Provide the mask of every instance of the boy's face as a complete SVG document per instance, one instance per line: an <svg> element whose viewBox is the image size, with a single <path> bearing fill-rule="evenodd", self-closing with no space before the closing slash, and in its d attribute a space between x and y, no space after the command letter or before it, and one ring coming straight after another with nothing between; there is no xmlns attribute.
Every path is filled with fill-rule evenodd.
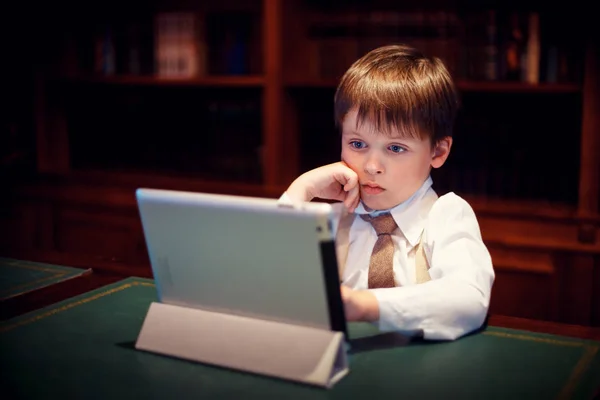
<svg viewBox="0 0 600 400"><path fill-rule="evenodd" d="M360 194L362 202L368 209L375 210L389 209L405 201L418 190L429 175L431 167L437 168L441 166L447 158L452 142L451 138L443 139L438 146L432 149L430 139L424 140L406 137L399 132L395 131L390 134L378 132L368 120L356 127L357 110L351 110L345 117L343 122L341 159L358 175L360 187Z"/></svg>

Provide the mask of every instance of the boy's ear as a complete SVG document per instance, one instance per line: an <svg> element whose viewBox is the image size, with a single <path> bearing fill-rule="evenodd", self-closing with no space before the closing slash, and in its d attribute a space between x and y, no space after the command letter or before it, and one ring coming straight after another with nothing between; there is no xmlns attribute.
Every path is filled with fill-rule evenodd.
<svg viewBox="0 0 600 400"><path fill-rule="evenodd" d="M434 168L439 168L444 164L450 153L451 148L453 139L450 137L445 137L437 142L433 150L432 155L432 159L431 166Z"/></svg>

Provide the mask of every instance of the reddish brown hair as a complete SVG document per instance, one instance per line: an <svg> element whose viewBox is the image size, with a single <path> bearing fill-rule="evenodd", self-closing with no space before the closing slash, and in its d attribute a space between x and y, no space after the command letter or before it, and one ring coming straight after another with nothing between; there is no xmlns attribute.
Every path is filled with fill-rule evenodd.
<svg viewBox="0 0 600 400"><path fill-rule="evenodd" d="M458 94L450 74L440 59L433 57L427 57L414 48L403 45L389 45L372 50L354 63L343 76L337 89L334 100L335 118L337 126L341 128L344 118L350 110L357 109L357 125L367 120L372 123L378 131L389 134L394 128L409 137L425 139L430 138L432 146L444 137L451 136L459 104Z"/></svg>

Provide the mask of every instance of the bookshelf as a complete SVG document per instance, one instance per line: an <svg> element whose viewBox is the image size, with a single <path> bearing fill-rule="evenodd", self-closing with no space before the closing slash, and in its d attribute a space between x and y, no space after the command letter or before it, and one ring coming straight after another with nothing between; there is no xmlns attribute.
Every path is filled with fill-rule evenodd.
<svg viewBox="0 0 600 400"><path fill-rule="evenodd" d="M101 85L142 86L172 86L203 87L219 87L223 88L234 87L263 87L266 81L262 75L248 76L215 76L188 78L171 78L156 76L135 76L137 75L123 76L101 77L90 75L91 76L71 77L63 78L63 84L80 85L86 84Z"/></svg>
<svg viewBox="0 0 600 400"><path fill-rule="evenodd" d="M23 45L34 44L37 50L29 60L36 78L34 111L37 171L47 174L70 174L105 169L120 174L152 174L196 176L202 180L285 188L295 176L307 169L337 159L338 151L332 120L332 99L339 77L351 62L375 46L397 41L412 43L430 54L444 58L455 77L464 102L455 145L447 167L437 178L442 190L456 190L462 194L511 202L548 201L564 204L589 220L598 212L596 144L598 88L596 42L592 42L591 24L584 12L556 9L537 1L516 2L436 0L418 2L307 0L135 1L122 4L113 0L84 6L61 1L43 7ZM524 141L508 150L505 158L530 159L529 163L514 162L509 173L526 179L503 192L500 174L477 163L495 158L492 135L505 141L508 132ZM560 130L560 146L569 165L559 174L559 190L548 179L560 169L554 160L538 170L529 167L547 162L536 151L536 139L545 153L553 152L545 133ZM172 26L179 27L179 62L194 66L174 74L160 61L174 53L167 51ZM115 152L121 146L121 158L136 154L136 146L172 152L172 159L144 158L124 166ZM202 144L216 147L214 159L228 163L209 169L210 160L194 164L172 161L192 157ZM225 162L229 144L239 143L238 155ZM529 54L538 55L537 68L527 68ZM230 135L217 145L208 139ZM469 164L468 155L477 147L478 153ZM508 53L517 58L517 64L510 65ZM312 145L318 139L325 143L320 149ZM87 153L95 148L107 157ZM247 109L235 117L235 108ZM532 190L543 181L546 187ZM497 184L494 190L482 187Z"/></svg>
<svg viewBox="0 0 600 400"><path fill-rule="evenodd" d="M398 2L386 0L199 0L104 1L78 4L61 0L42 4L33 15L25 4L14 4L16 14L3 25L5 35L7 50L16 62L3 64L7 113L0 115L2 175L15 187L2 200L0 232L9 241L0 243L0 249L24 249L24 254L55 252L89 256L92 263L128 265L135 271L147 271L147 261L135 206L134 189L141 186L245 195L276 197L303 171L339 159L339 138L333 123L333 97L339 77L353 61L373 46L404 41L446 60L455 77L462 101L452 153L444 167L433 172L437 192L456 191L472 204L499 270L497 310L513 315L599 325L600 259L599 137L600 121L599 42L593 31L592 12L580 7L554 8L539 0L515 1L435 0ZM174 54L158 36L159 15L164 25L193 26L193 35L183 28ZM532 299L533 316L520 311L511 290L531 291L536 284L549 296ZM529 27L538 25L540 33L530 40ZM26 18L31 22L25 30L19 23ZM99 237L106 238L100 248L94 242Z"/></svg>
<svg viewBox="0 0 600 400"><path fill-rule="evenodd" d="M373 47L392 42L408 42L446 61L455 78L464 102L456 129L456 144L447 164L434 177L441 192L449 190L498 205L497 209L514 210L527 203L552 204L580 217L584 233L579 239L593 243L598 202L598 163L594 155L598 145L595 138L598 124L597 42L591 37L591 24L584 12L554 9L538 1L517 2L434 0L420 2L283 0L156 1L122 3L112 1L81 6L63 2L44 6L28 39L38 50L31 58L35 80L34 120L36 163L38 173L72 176L103 171L107 175L138 177L142 176L185 177L203 182L283 189L302 171L338 159L339 145L333 123L332 100L338 79L351 62ZM547 139L550 132L556 132L561 139Z"/></svg>
<svg viewBox="0 0 600 400"><path fill-rule="evenodd" d="M492 81L486 82L459 81L455 82L459 91L464 92L516 93L578 93L582 90L580 86L576 84L564 83L549 83L531 84L519 82L496 82ZM303 88L337 88L338 79L303 79L293 78L285 81L285 86L292 89Z"/></svg>
<svg viewBox="0 0 600 400"><path fill-rule="evenodd" d="M404 2L400 5L387 1L369 2L309 1L287 2L284 61L284 88L291 104L286 120L296 121L297 131L290 134L300 142L298 159L301 172L336 159L339 149L333 123L329 117L332 99L338 79L354 60L370 49L393 41L409 43L445 60L456 80L463 104L456 127L453 151L444 167L433 172L435 188L441 193L451 190L471 199L477 212L484 216L501 215L519 227L519 220L539 217L534 208L562 210L561 221L575 221L579 231L567 240L589 244L596 242L595 225L591 221L597 213L598 163L594 155L597 151L598 116L591 109L598 109L598 41L592 37L592 23L584 9L555 8L541 2L452 1ZM325 143L321 149L314 150L314 143Z"/></svg>

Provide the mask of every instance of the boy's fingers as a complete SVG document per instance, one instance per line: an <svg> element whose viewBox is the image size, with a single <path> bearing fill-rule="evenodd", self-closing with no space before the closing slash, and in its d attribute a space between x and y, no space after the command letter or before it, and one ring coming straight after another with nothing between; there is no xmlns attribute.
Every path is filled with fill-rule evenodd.
<svg viewBox="0 0 600 400"><path fill-rule="evenodd" d="M344 190L348 192L357 186L358 179L356 175L347 177L347 181L344 186Z"/></svg>
<svg viewBox="0 0 600 400"><path fill-rule="evenodd" d="M357 196L356 196L352 205L352 211L354 211L358 205L360 200L360 196L358 193Z"/></svg>
<svg viewBox="0 0 600 400"><path fill-rule="evenodd" d="M345 185L349 182L349 177L345 174L341 172L337 172L333 174L333 179L343 186L345 189Z"/></svg>
<svg viewBox="0 0 600 400"><path fill-rule="evenodd" d="M344 202L346 208L352 211L355 209L358 204L359 198L359 187L356 185L350 189L348 193Z"/></svg>

